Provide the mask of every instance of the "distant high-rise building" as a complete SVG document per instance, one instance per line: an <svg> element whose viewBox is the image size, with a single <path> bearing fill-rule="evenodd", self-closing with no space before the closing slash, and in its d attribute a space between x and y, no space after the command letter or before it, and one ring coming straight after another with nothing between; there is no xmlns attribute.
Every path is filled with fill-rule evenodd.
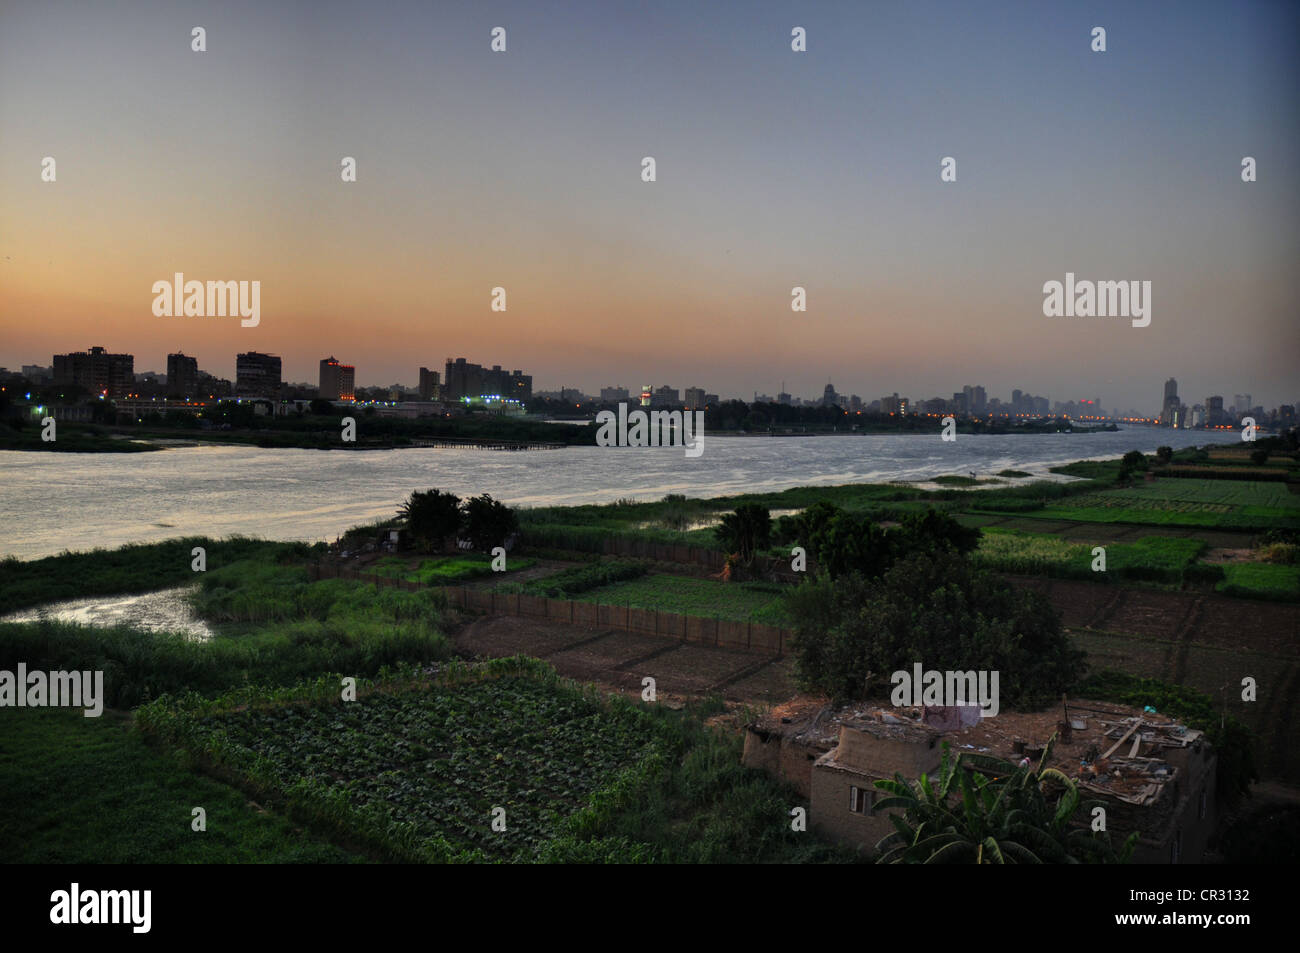
<svg viewBox="0 0 1300 953"><path fill-rule="evenodd" d="M706 396L704 389L697 387L690 387L685 389L684 394L684 401L686 409L691 410L704 409L707 403Z"/></svg>
<svg viewBox="0 0 1300 953"><path fill-rule="evenodd" d="M275 396L281 385L281 360L280 356L251 352L237 354L235 391L238 396Z"/></svg>
<svg viewBox="0 0 1300 953"><path fill-rule="evenodd" d="M80 385L92 394L112 396L124 395L130 392L134 381L134 357L129 354L110 354L102 347L92 347L87 351L53 356L53 376L55 385Z"/></svg>
<svg viewBox="0 0 1300 953"><path fill-rule="evenodd" d="M1239 415L1247 415L1251 413L1252 409L1252 399L1250 394L1234 394L1233 409Z"/></svg>
<svg viewBox="0 0 1300 953"><path fill-rule="evenodd" d="M167 393L184 398L192 397L198 395L198 368L196 358L187 356L180 352L167 354Z"/></svg>
<svg viewBox="0 0 1300 953"><path fill-rule="evenodd" d="M616 386L602 387L600 394L600 400L604 403L617 403L629 401L629 392L626 387Z"/></svg>
<svg viewBox="0 0 1300 953"><path fill-rule="evenodd" d="M496 365L489 369L477 364L468 363L464 358L446 360L442 390L443 400L459 400L466 397L496 396L504 399L527 400L533 396L531 375L525 375L519 370L508 372Z"/></svg>
<svg viewBox="0 0 1300 953"><path fill-rule="evenodd" d="M439 378L439 373L422 366L419 370L419 396L422 401L439 400L441 396L441 388Z"/></svg>
<svg viewBox="0 0 1300 953"><path fill-rule="evenodd" d="M332 356L320 361L319 380L319 397L324 399L350 401L355 400L355 366L342 364Z"/></svg>
<svg viewBox="0 0 1300 953"><path fill-rule="evenodd" d="M1228 422L1224 409L1222 396L1216 395L1205 398L1206 426L1213 427L1224 425Z"/></svg>
<svg viewBox="0 0 1300 953"><path fill-rule="evenodd" d="M704 396L706 406L711 407L716 407L720 402L719 395L707 393Z"/></svg>
<svg viewBox="0 0 1300 953"><path fill-rule="evenodd" d="M52 381L53 377L52 368L47 366L31 365L21 365L21 372L22 376L35 383L43 383Z"/></svg>
<svg viewBox="0 0 1300 953"><path fill-rule="evenodd" d="M1160 418L1161 426L1175 427L1180 426L1179 418L1181 403L1177 393L1177 384L1175 379L1169 378L1164 385L1164 394Z"/></svg>
<svg viewBox="0 0 1300 953"><path fill-rule="evenodd" d="M824 388L821 404L824 407L834 407L838 406L838 395L830 382Z"/></svg>
<svg viewBox="0 0 1300 953"><path fill-rule="evenodd" d="M649 405L653 408L680 407L682 403L678 389L666 385L653 389Z"/></svg>

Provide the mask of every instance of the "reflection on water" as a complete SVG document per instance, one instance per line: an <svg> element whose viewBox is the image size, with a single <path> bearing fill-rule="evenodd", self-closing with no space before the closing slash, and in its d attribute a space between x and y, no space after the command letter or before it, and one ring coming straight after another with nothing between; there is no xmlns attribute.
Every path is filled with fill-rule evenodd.
<svg viewBox="0 0 1300 953"><path fill-rule="evenodd" d="M177 632L199 641L210 639L213 633L203 620L196 616L187 598L193 587L181 587L130 596L104 596L53 603L20 611L0 618L0 622L35 622L44 620L76 623L100 627L124 625L155 632Z"/></svg>

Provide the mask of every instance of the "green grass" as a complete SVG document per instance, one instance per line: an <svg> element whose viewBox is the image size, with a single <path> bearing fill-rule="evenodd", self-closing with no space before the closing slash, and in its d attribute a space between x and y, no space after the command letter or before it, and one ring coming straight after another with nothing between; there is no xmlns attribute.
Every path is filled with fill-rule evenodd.
<svg viewBox="0 0 1300 953"><path fill-rule="evenodd" d="M1219 591L1236 596L1284 601L1300 601L1300 565L1252 563L1222 566L1225 579L1216 587Z"/></svg>
<svg viewBox="0 0 1300 953"><path fill-rule="evenodd" d="M1209 527L1226 529L1259 530L1282 526L1300 526L1300 496L1288 492L1284 484L1274 482L1162 479L1150 484L1139 484L1131 488L1106 490L1077 496L1065 503L1050 505L1033 513L1036 518L1090 522Z"/></svg>
<svg viewBox="0 0 1300 953"><path fill-rule="evenodd" d="M1092 571L1094 545L1069 542L1053 535L987 527L974 557L979 564L996 571L1095 580L1148 581L1178 584L1206 547L1205 541L1183 538L1146 537L1133 543L1113 543L1105 547L1106 565L1105 573Z"/></svg>
<svg viewBox="0 0 1300 953"><path fill-rule="evenodd" d="M125 863L340 863L357 859L353 855L307 834L282 818L255 810L241 793L212 779L194 774L173 754L148 746L123 713L107 711L100 718L85 718L79 709L44 708L0 710L0 856L8 863L120 864ZM205 808L207 830L199 832L191 830L193 807Z"/></svg>
<svg viewBox="0 0 1300 953"><path fill-rule="evenodd" d="M500 591L515 591L552 598L571 598L598 588L644 576L649 570L650 564L642 561L626 560L599 560L590 564L574 567L522 584L508 584L498 587Z"/></svg>
<svg viewBox="0 0 1300 953"><path fill-rule="evenodd" d="M784 606L783 595L789 588L774 584L752 583L725 583L712 580L662 574L652 574L634 580L601 587L576 596L582 601L624 605L634 608L744 622L755 622L784 627L791 624Z"/></svg>
<svg viewBox="0 0 1300 953"><path fill-rule="evenodd" d="M216 628L217 637L200 643L178 634L144 632L127 626L99 628L52 622L0 625L0 668L12 669L19 661L44 669L104 669L108 705L129 708L166 692L189 690L210 694L245 684L286 685L325 671L354 676L372 675L400 661L429 662L447 658L451 647L442 632L445 600L439 589L408 591L341 579L310 581L306 564L281 564L277 549L264 549L256 555L201 574L201 587L191 598L197 613Z"/></svg>
<svg viewBox="0 0 1300 953"><path fill-rule="evenodd" d="M366 571L387 577L429 585L452 585L474 579L494 575L492 556L476 554L467 554L423 559L415 569L410 568L410 559L394 556L384 557L368 567ZM537 560L528 557L508 556L506 573L518 571L534 566Z"/></svg>
<svg viewBox="0 0 1300 953"><path fill-rule="evenodd" d="M208 570L214 570L237 561L260 556L268 565L289 558L305 558L312 549L302 544L275 543L243 537L233 537L217 540L205 537L188 537L155 543L130 545L113 550L96 549L26 561L11 557L0 561L0 606L9 611L55 602L101 595L138 593L191 583L200 575L192 569L192 549L197 546L205 547Z"/></svg>

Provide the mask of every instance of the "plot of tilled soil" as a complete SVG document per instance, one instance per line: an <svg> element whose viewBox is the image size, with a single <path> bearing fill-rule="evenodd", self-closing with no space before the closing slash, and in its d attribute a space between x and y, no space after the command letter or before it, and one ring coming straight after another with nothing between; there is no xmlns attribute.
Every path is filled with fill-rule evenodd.
<svg viewBox="0 0 1300 953"><path fill-rule="evenodd" d="M795 663L793 658L789 656L770 660L757 671L726 686L723 690L723 696L729 700L737 700L775 704L788 699L795 694Z"/></svg>
<svg viewBox="0 0 1300 953"><path fill-rule="evenodd" d="M497 657L521 654L543 658L596 633L558 624L507 616L497 616L477 619L461 628L454 636L457 648L470 654Z"/></svg>
<svg viewBox="0 0 1300 953"><path fill-rule="evenodd" d="M634 660L668 648L674 643L670 640L620 631L609 631L592 641L588 641L545 657L559 669L574 666L597 669L612 669L629 664ZM599 630L593 630L588 637L599 634ZM577 633L583 631L575 627L573 631Z"/></svg>
<svg viewBox="0 0 1300 953"><path fill-rule="evenodd" d="M718 690L722 683L763 662L764 656L744 651L689 644L683 644L670 651L635 665L638 673L654 677L660 690L686 694L703 694Z"/></svg>
<svg viewBox="0 0 1300 953"><path fill-rule="evenodd" d="M793 696L792 661L741 650L682 643L676 640L612 630L603 630L550 621L499 616L476 619L455 633L456 648L471 654L495 657L523 654L547 660L565 677L596 682L639 692L643 676L655 677L657 692L690 695L719 693L732 700L759 702L781 701Z"/></svg>

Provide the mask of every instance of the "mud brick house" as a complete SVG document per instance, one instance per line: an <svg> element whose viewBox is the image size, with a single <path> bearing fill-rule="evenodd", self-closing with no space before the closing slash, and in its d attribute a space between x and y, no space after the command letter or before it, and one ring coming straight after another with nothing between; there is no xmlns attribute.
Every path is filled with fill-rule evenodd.
<svg viewBox="0 0 1300 953"><path fill-rule="evenodd" d="M883 795L873 783L900 773L909 780L938 772L945 740L955 754L977 752L1015 762L1027 757L1036 762L1052 734L1059 735L1049 763L1077 781L1083 798L1102 802L1113 842L1120 843L1135 829L1140 832L1133 863L1200 863L1219 819L1215 795L1216 753L1201 733L1154 714L1112 704L1078 700L1044 713L1004 712L993 718L963 720L955 710L863 705L834 709L819 699L796 699L747 727L743 762L789 782L810 802L810 825L834 840L870 850L893 829L887 816L874 808Z"/></svg>

